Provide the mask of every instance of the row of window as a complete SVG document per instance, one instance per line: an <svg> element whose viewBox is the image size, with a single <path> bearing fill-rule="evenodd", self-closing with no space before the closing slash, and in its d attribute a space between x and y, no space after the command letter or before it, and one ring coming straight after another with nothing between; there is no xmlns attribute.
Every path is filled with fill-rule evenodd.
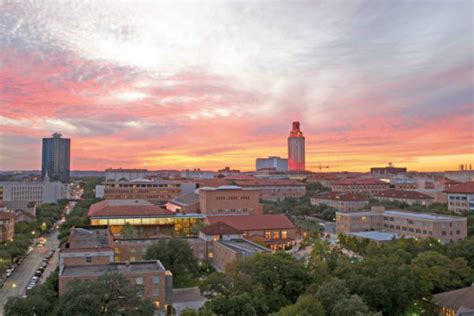
<svg viewBox="0 0 474 316"><path fill-rule="evenodd" d="M238 196L231 196L227 197L227 200L238 200L239 198ZM226 200L226 196L218 196L214 198L217 200ZM240 196L240 201L241 200L250 200L250 196Z"/></svg>
<svg viewBox="0 0 474 316"><path fill-rule="evenodd" d="M454 196L450 195L449 198L451 200L467 200L467 197L465 196Z"/></svg>
<svg viewBox="0 0 474 316"><path fill-rule="evenodd" d="M286 240L288 237L287 231L281 231L281 233L280 235L280 231L265 231L265 238L268 239L272 239L277 240L279 239Z"/></svg>

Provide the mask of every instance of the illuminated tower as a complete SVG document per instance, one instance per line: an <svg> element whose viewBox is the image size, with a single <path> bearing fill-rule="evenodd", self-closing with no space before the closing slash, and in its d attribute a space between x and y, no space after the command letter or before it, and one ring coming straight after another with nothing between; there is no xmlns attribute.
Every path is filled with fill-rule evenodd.
<svg viewBox="0 0 474 316"><path fill-rule="evenodd" d="M300 122L292 122L292 129L288 138L288 171L305 171L305 139L300 129Z"/></svg>

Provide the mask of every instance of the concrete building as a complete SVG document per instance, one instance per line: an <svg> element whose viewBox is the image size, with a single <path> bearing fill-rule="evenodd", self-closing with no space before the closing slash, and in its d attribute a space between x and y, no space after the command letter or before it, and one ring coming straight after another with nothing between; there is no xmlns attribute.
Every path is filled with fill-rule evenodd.
<svg viewBox="0 0 474 316"><path fill-rule="evenodd" d="M12 201L20 201L44 203L55 203L59 200L69 198L69 184L64 184L58 181L50 182L46 178L44 182L0 182L0 200L9 202Z"/></svg>
<svg viewBox="0 0 474 316"><path fill-rule="evenodd" d="M264 245L273 250L283 249L292 247L300 237L299 229L290 221L286 215L280 214L269 214L267 215L226 216L210 216L205 219L205 223L210 225L218 222L222 222L230 226L239 230L244 238L253 242L264 244Z"/></svg>
<svg viewBox="0 0 474 316"><path fill-rule="evenodd" d="M470 285L472 286L454 290L440 293L433 295L432 301L438 308L438 315L443 316L474 316L474 285Z"/></svg>
<svg viewBox="0 0 474 316"><path fill-rule="evenodd" d="M445 191L448 197L448 209L455 212L460 212L465 211L474 212L474 182L469 182L453 186L452 186Z"/></svg>
<svg viewBox="0 0 474 316"><path fill-rule="evenodd" d="M170 180L156 180L154 181L141 178L128 181L127 180L117 181L107 181L102 185L96 186L96 197L101 198L118 200L119 199L129 200L130 199L141 199L149 201L155 204L163 204L184 194L191 193L196 189L196 183L192 183Z"/></svg>
<svg viewBox="0 0 474 316"><path fill-rule="evenodd" d="M111 182L123 180L128 181L138 179L143 179L146 177L147 173L147 169L124 169L120 168L116 169L112 168L109 168L105 170L105 181L113 181Z"/></svg>
<svg viewBox="0 0 474 316"><path fill-rule="evenodd" d="M154 205L144 200L105 200L91 205L89 209L88 215L93 226L110 226L111 230L114 235L121 235L123 232L123 226L128 223L137 229L140 235L149 237L158 235L165 236L187 236L192 235L192 228L201 222L204 217L200 214L176 214L170 211Z"/></svg>
<svg viewBox="0 0 474 316"><path fill-rule="evenodd" d="M380 201L399 202L405 203L409 205L413 205L415 204L425 206L431 205L435 199L430 196L416 191L402 190L393 189L389 189L375 194L372 197Z"/></svg>
<svg viewBox="0 0 474 316"><path fill-rule="evenodd" d="M72 229L70 237L67 243L62 246L59 253L59 294L60 296L67 292L69 282L76 280L93 280L107 273L119 273L126 277L130 283L142 286L143 290L143 296L152 300L158 313L162 316L172 305L172 274L164 268L160 261L150 261L118 262L114 261L114 254L113 239L107 227L80 227Z"/></svg>
<svg viewBox="0 0 474 316"><path fill-rule="evenodd" d="M318 195L310 199L311 205L319 206L322 205L326 205L337 210L341 212L351 212L356 211L366 206L369 202L368 197L356 194L350 193L326 192Z"/></svg>
<svg viewBox="0 0 474 316"><path fill-rule="evenodd" d="M407 172L407 168L401 167L394 167L390 162L389 166L385 167L372 167L370 170L371 175L378 178L390 178L397 175L402 174L406 174Z"/></svg>
<svg viewBox="0 0 474 316"><path fill-rule="evenodd" d="M305 171L305 139L303 134L300 129L300 122L293 122L292 129L288 138L288 171Z"/></svg>
<svg viewBox="0 0 474 316"><path fill-rule="evenodd" d="M332 191L337 192L355 193L372 195L383 191L389 189L390 185L383 181L371 178L358 178L354 179L350 178L348 179L343 179L333 182L331 188Z"/></svg>
<svg viewBox="0 0 474 316"><path fill-rule="evenodd" d="M256 170L258 171L262 169L272 169L276 171L288 171L288 159L283 159L279 157L275 156L270 156L267 158L257 158L256 161Z"/></svg>
<svg viewBox="0 0 474 316"><path fill-rule="evenodd" d="M238 186L228 185L222 185L224 186L212 187L203 187L199 189L199 201L201 214L208 216L225 215L258 215L263 214L263 206L260 202L260 191L255 189L244 189Z"/></svg>
<svg viewBox="0 0 474 316"><path fill-rule="evenodd" d="M336 212L336 229L337 233L343 233L369 231L380 231L395 232L402 236L421 238L431 237L439 240L443 242L448 242L463 239L467 236L467 218L461 217L423 213L395 210L386 210L382 207L373 207L371 211L348 213Z"/></svg>
<svg viewBox="0 0 474 316"><path fill-rule="evenodd" d="M364 231L362 232L358 232L346 233L347 236L355 237L356 239L363 240L369 240L374 242L377 244L382 244L397 239L401 237L399 234L395 233L386 232L372 231Z"/></svg>
<svg viewBox="0 0 474 316"><path fill-rule="evenodd" d="M199 169L188 170L190 169L188 169L181 171L181 177L188 179L211 179L215 177L216 173L212 171L208 171L202 170L198 168Z"/></svg>
<svg viewBox="0 0 474 316"><path fill-rule="evenodd" d="M5 242L13 239L14 233L14 226L15 220L14 222L15 217L14 213L2 211L0 211L0 242Z"/></svg>
<svg viewBox="0 0 474 316"><path fill-rule="evenodd" d="M42 143L42 176L44 180L47 176L53 181L59 181L65 183L69 183L70 179L70 139L65 138L61 138L62 135L58 133L54 133L51 138L43 138Z"/></svg>

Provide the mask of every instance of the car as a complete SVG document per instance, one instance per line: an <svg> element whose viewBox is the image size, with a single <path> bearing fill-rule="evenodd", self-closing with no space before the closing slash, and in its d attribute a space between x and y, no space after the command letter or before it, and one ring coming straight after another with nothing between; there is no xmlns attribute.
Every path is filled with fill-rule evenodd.
<svg viewBox="0 0 474 316"><path fill-rule="evenodd" d="M43 273L44 272L39 269L38 268L35 272L34 276L36 276L40 277Z"/></svg>
<svg viewBox="0 0 474 316"><path fill-rule="evenodd" d="M39 279L39 277L35 276L33 276L32 279L32 281L38 281Z"/></svg>
<svg viewBox="0 0 474 316"><path fill-rule="evenodd" d="M7 278L11 276L14 270L15 269L10 269L12 268L8 269L7 268L5 275Z"/></svg>
<svg viewBox="0 0 474 316"><path fill-rule="evenodd" d="M27 251L26 254L26 255L30 254L33 250L34 248L30 246Z"/></svg>
<svg viewBox="0 0 474 316"><path fill-rule="evenodd" d="M46 268L47 266L47 262L42 262L41 267L42 267Z"/></svg>

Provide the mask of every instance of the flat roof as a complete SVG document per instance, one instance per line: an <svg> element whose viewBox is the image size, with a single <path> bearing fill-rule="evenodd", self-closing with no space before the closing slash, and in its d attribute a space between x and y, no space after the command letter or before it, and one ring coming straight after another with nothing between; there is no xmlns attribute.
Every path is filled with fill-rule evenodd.
<svg viewBox="0 0 474 316"><path fill-rule="evenodd" d="M68 242L62 247L61 251L73 251L87 249L93 249L97 250L104 249L111 249L112 240L107 228L102 226L95 227L91 226L87 227L75 227L71 229L71 233Z"/></svg>
<svg viewBox="0 0 474 316"><path fill-rule="evenodd" d="M336 212L336 215L354 216L364 216L377 215L381 215L381 214L370 212L372 211L361 211L357 212Z"/></svg>
<svg viewBox="0 0 474 316"><path fill-rule="evenodd" d="M248 254L253 254L257 253L270 252L270 250L264 247L246 240L241 239L238 239L234 240L221 240L218 242L228 247L237 252Z"/></svg>
<svg viewBox="0 0 474 316"><path fill-rule="evenodd" d="M399 238L399 235L396 233L385 232L375 231L366 231L364 232L358 232L346 233L346 235L359 237L372 240L379 241L388 241Z"/></svg>
<svg viewBox="0 0 474 316"><path fill-rule="evenodd" d="M166 270L159 260L150 260L148 261L135 261L127 263L128 262L118 262L110 263L106 265L98 265L76 266L64 266L64 269L62 271L61 276L98 276L102 275L106 273L129 273L152 272L165 272Z"/></svg>
<svg viewBox="0 0 474 316"><path fill-rule="evenodd" d="M394 215L412 218L430 220L450 220L463 219L463 217L450 216L446 215L440 215L428 213L417 213L404 211L392 210L388 210L383 213L385 215Z"/></svg>

